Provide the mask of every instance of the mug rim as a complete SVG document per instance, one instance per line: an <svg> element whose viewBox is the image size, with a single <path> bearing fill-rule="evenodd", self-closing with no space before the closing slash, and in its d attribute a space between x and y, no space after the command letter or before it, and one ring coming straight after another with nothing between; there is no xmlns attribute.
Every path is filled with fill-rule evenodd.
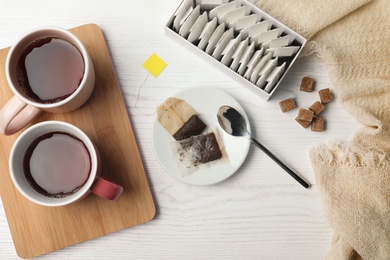
<svg viewBox="0 0 390 260"><path fill-rule="evenodd" d="M70 204L81 199L89 193L91 187L94 182L98 172L99 163L97 151L93 143L87 135L79 128L67 122L51 120L38 123L25 130L15 141L11 149L9 160L9 169L12 181L15 186L22 195L29 200L37 204L44 206L62 206ZM20 145L21 146L27 148L31 143L31 141L24 145L21 143L24 139L29 138L33 131L42 127L44 130L39 131L30 138L34 140L38 137L46 133L56 131L60 131L72 134L81 139L81 140L86 146L91 158L91 169L88 178L82 187L75 193L62 198L53 198L43 195L36 191L30 186L30 190L36 194L37 196L42 198L42 200L37 199L29 194L26 190L23 189L16 176L21 174L24 181L25 179L23 171L18 173L15 172L14 165L16 159L15 154ZM56 128L48 130L44 127L51 127ZM74 134L75 131L78 135ZM22 156L24 156L24 150Z"/></svg>
<svg viewBox="0 0 390 260"><path fill-rule="evenodd" d="M84 45L78 37L68 30L60 27L54 26L42 26L31 30L26 33L13 44L10 49L7 55L6 62L6 76L7 82L9 86L15 95L25 103L38 108L43 109L48 109L53 108L60 107L64 105L74 99L79 93L85 85L87 78L86 73L88 73L90 69L91 65L90 57ZM59 32L65 34L75 42L70 42L77 48L81 54L83 58L84 66L84 74L82 80L76 89L71 95L64 99L57 102L51 103L42 103L26 98L13 83L9 66L10 61L13 55L16 48L19 47L20 43L31 35L38 32L43 31L48 31L50 30ZM66 38L65 40L69 42Z"/></svg>

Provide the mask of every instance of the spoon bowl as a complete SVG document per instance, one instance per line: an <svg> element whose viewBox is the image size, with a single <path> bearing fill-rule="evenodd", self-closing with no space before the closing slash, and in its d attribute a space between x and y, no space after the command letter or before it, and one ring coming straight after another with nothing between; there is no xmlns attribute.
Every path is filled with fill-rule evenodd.
<svg viewBox="0 0 390 260"><path fill-rule="evenodd" d="M218 111L217 119L222 129L227 133L233 136L240 137L244 137L250 140L259 148L278 164L281 167L288 173L305 188L309 188L311 186L306 182L299 176L284 164L265 147L255 139L252 137L247 128L247 124L245 119L235 108L228 106L221 106Z"/></svg>
<svg viewBox="0 0 390 260"><path fill-rule="evenodd" d="M249 139L250 135L247 129L247 124L245 118L235 109L229 106L223 106L219 108L217 118L220 125L224 131L233 136L241 136L245 137Z"/></svg>

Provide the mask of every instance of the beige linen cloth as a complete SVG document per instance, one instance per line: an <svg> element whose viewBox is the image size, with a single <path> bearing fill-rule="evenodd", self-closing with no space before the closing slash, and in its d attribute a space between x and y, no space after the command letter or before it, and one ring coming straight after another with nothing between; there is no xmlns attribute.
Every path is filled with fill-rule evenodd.
<svg viewBox="0 0 390 260"><path fill-rule="evenodd" d="M255 4L310 40L303 52L307 54L317 54L326 65L332 84L334 84L336 100L363 125L354 135L352 140L340 140L330 143L317 145L310 150L310 157L316 180L324 205L329 223L334 231L334 238L325 259L371 259L375 260L390 259L390 56L390 0L256 0Z"/></svg>

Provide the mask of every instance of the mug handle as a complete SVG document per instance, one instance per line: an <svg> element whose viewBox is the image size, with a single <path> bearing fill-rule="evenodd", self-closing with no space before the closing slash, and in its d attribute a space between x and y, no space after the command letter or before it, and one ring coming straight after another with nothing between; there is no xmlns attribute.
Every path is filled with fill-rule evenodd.
<svg viewBox="0 0 390 260"><path fill-rule="evenodd" d="M96 178L90 189L91 191L97 195L106 199L114 202L118 200L123 191L123 187L110 181L100 176L96 176Z"/></svg>
<svg viewBox="0 0 390 260"><path fill-rule="evenodd" d="M41 112L41 110L33 106L27 104L22 101L16 96L14 95L5 105L0 111L0 133L7 135L11 135L17 132L27 125L27 124Z"/></svg>

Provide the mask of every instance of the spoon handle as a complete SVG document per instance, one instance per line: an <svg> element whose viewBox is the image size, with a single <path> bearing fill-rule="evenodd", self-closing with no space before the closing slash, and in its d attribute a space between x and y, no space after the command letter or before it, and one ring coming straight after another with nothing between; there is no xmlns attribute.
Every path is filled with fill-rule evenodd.
<svg viewBox="0 0 390 260"><path fill-rule="evenodd" d="M282 168L288 173L305 188L309 188L311 186L306 182L299 176L295 173L289 168L284 164L276 157L265 147L255 139L253 137L249 138L265 153L272 159Z"/></svg>

